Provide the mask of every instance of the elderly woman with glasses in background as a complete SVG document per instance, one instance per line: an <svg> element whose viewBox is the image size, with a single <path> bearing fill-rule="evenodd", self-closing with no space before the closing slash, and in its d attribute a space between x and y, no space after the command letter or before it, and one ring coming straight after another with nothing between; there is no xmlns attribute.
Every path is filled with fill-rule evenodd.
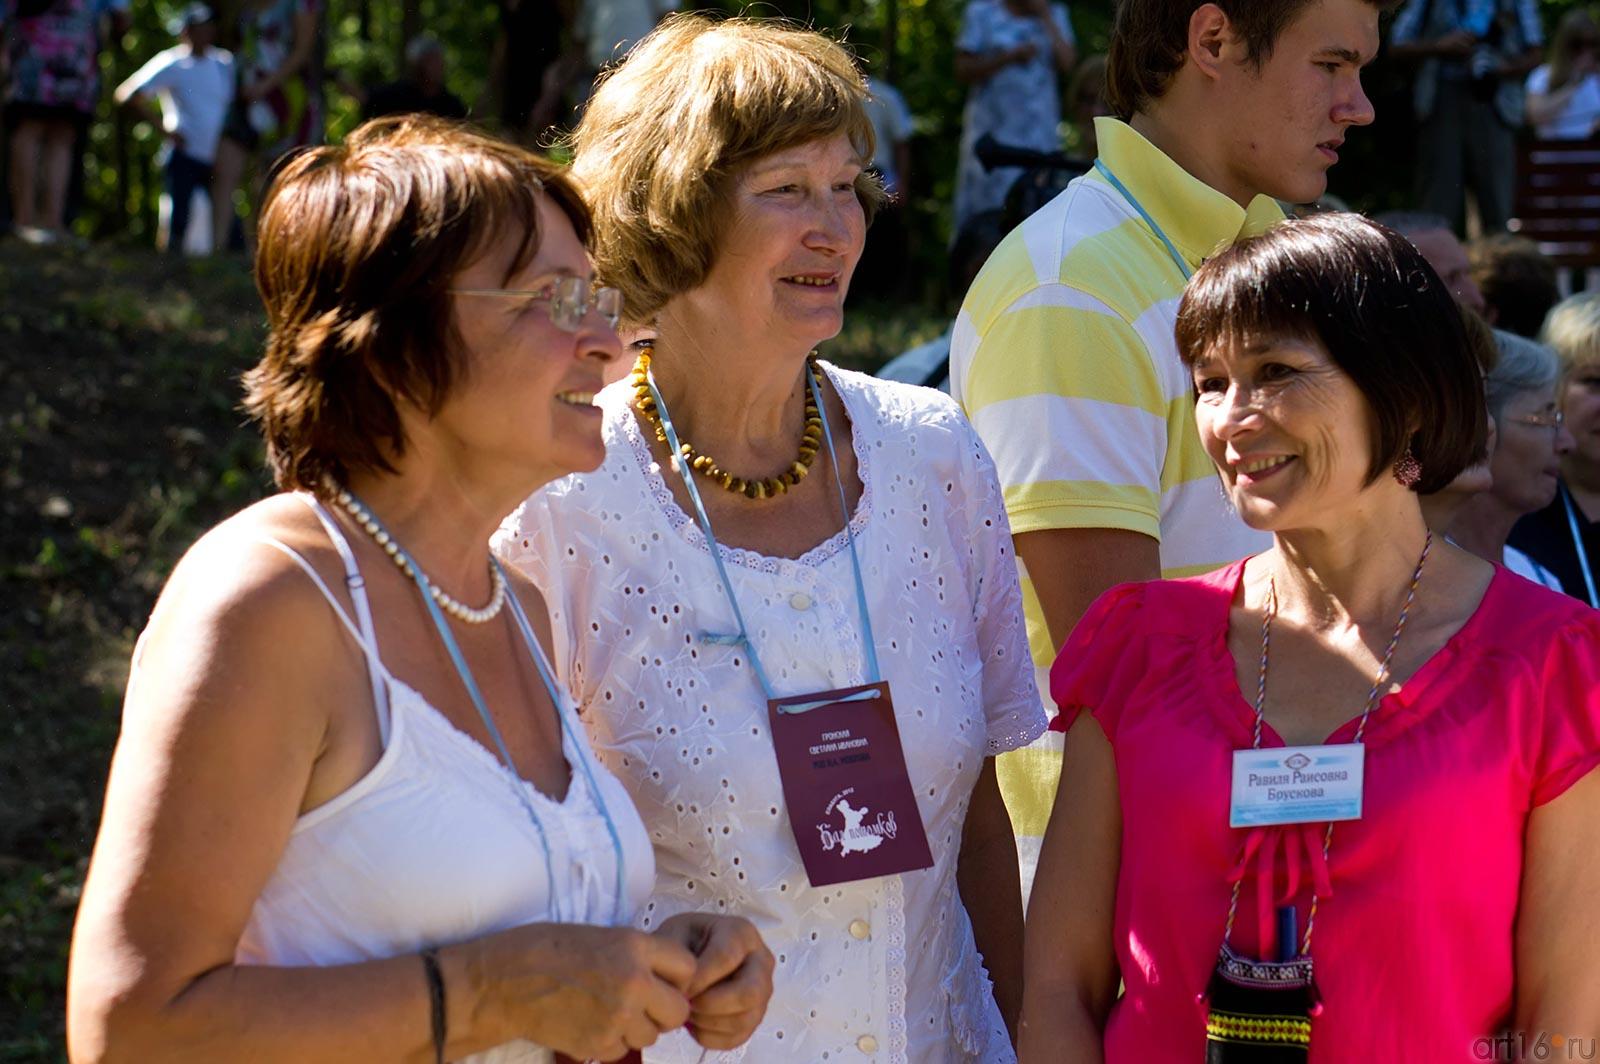
<svg viewBox="0 0 1600 1064"><path fill-rule="evenodd" d="M558 662L603 757L634 795L656 848L658 876L641 927L694 907L749 916L777 953L773 1003L746 1060L920 1064L1012 1058L1007 1022L1019 1004L1021 912L1013 835L993 771L993 756L1036 737L1045 727L1027 651L1014 560L994 466L956 405L935 391L849 373L813 356L816 345L836 335L878 187L863 171L872 149L862 76L845 50L818 34L771 22L678 15L651 34L598 87L575 133L575 172L596 211L597 271L626 293L626 320L650 327L631 377L600 395L609 455L600 470L555 482L508 520L496 545L544 589L558 634ZM648 1050L646 1060L695 1062L699 1050L677 1035Z"/></svg>
<svg viewBox="0 0 1600 1064"><path fill-rule="evenodd" d="M1526 514L1540 510L1556 499L1562 457L1573 449L1573 438L1564 426L1564 417L1558 403L1559 361L1551 348L1506 332L1496 331L1497 363L1485 378L1487 407L1496 429L1489 465L1491 483L1488 488L1467 499L1448 527L1452 541L1482 558L1508 566L1513 572L1559 591L1563 587L1552 573L1506 542L1514 525Z"/></svg>

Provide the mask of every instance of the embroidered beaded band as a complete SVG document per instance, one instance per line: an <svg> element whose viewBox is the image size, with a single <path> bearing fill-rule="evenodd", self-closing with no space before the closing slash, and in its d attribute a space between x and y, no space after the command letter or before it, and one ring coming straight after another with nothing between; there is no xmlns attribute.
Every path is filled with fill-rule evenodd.
<svg viewBox="0 0 1600 1064"><path fill-rule="evenodd" d="M715 461L684 441L680 448L681 461L690 468L729 491L754 499L777 497L799 483L807 474L822 444L823 427L820 412L812 393L808 390L804 410L805 423L797 458L786 471L772 477L747 479L735 476L722 469ZM667 437L649 381L650 349L640 350L631 375L635 396L635 406L653 429L657 440L666 443ZM808 372L814 372L817 354L814 350L807 358Z"/></svg>
<svg viewBox="0 0 1600 1064"><path fill-rule="evenodd" d="M347 490L330 481L325 488L361 528L369 534L407 577L415 579L415 568L410 559L366 506ZM489 568L492 590L489 602L482 608L470 607L446 593L430 580L424 580L430 596L443 610L464 623L482 624L492 620L499 614L505 602L506 590L505 582L498 567L491 564Z"/></svg>

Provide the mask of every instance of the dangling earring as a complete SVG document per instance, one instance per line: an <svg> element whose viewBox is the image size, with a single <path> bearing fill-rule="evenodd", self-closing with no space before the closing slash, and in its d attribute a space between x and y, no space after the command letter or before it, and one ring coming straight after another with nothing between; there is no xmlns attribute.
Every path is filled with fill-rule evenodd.
<svg viewBox="0 0 1600 1064"><path fill-rule="evenodd" d="M1421 478L1422 474L1422 468L1409 446L1393 466L1393 475L1398 482L1408 488L1414 488Z"/></svg>

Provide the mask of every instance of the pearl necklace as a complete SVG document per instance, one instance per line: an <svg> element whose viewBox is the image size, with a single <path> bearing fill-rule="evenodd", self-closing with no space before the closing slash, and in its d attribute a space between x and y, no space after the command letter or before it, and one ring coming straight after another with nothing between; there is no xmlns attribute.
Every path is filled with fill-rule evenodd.
<svg viewBox="0 0 1600 1064"><path fill-rule="evenodd" d="M494 619L505 603L506 585L498 566L490 565L492 591L490 601L483 608L473 608L452 597L425 576L366 506L346 489L330 483L336 502L371 536L406 576L419 582L441 609L466 624L482 624Z"/></svg>

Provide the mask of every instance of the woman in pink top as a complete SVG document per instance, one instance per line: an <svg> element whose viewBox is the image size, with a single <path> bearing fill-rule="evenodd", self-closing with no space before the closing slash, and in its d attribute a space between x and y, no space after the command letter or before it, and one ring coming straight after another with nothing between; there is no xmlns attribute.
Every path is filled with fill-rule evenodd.
<svg viewBox="0 0 1600 1064"><path fill-rule="evenodd" d="M1210 259L1190 284L1178 317L1178 347L1194 374L1199 432L1229 497L1248 525L1275 533L1273 549L1205 577L1116 587L1080 623L1051 672L1066 760L1029 911L1021 1061L1197 1062L1202 1060L1501 1061L1539 1044L1594 1053L1600 1024L1600 772L1600 614L1428 536L1416 493L1438 490L1482 452L1485 420L1479 375L1448 294L1412 246L1388 230L1350 214L1286 223ZM1365 764L1359 817L1329 826L1331 807L1302 809L1298 823L1232 828L1298 798L1337 797L1339 784L1294 780L1334 755ZM1292 785L1234 789L1234 753L1287 762ZM1259 985L1287 975L1312 984Z"/></svg>

